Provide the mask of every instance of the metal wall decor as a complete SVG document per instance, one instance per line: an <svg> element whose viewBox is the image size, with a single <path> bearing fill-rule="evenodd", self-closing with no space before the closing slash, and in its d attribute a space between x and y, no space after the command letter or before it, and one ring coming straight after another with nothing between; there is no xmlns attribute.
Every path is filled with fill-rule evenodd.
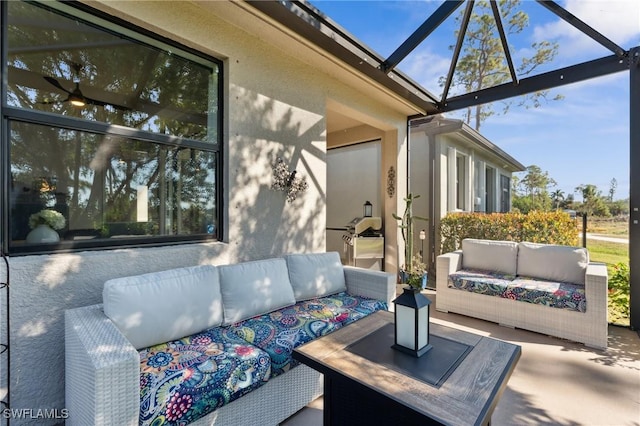
<svg viewBox="0 0 640 426"><path fill-rule="evenodd" d="M387 195L391 198L393 197L395 193L396 179L396 174L395 170L393 166L390 166L387 176Z"/></svg>
<svg viewBox="0 0 640 426"><path fill-rule="evenodd" d="M297 170L290 171L282 158L278 157L272 166L273 174L273 182L271 188L275 190L279 190L285 192L287 195L287 201L292 202L300 195L304 193L308 188L308 184L305 177L296 177L297 173Z"/></svg>

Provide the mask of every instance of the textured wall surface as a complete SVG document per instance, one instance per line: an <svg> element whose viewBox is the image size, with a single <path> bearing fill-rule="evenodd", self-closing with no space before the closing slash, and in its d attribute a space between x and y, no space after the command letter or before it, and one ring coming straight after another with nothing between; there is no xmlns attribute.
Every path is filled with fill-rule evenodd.
<svg viewBox="0 0 640 426"><path fill-rule="evenodd" d="M329 97L362 111L384 125L386 132L405 132L406 117L342 83L297 58L296 52L286 52L265 43L259 38L214 16L210 9L186 2L92 2L91 5L157 33L224 60L225 98L224 149L226 166L224 188L226 224L224 242L174 245L165 247L92 251L64 254L12 257L10 261L11 285L11 365L11 408L64 409L64 310L101 302L103 284L107 279L193 265L220 264L277 256L287 252L325 251L326 132L325 107ZM292 203L286 202L285 193L271 190L271 163L279 156L309 182L308 192ZM48 424L42 420L32 421L12 421L12 424ZM6 365L1 365L2 383L6 383ZM393 159L398 138L394 138Z"/></svg>

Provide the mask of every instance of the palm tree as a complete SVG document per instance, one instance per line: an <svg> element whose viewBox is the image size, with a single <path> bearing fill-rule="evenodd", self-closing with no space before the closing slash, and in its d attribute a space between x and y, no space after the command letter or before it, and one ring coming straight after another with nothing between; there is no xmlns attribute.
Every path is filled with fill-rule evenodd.
<svg viewBox="0 0 640 426"><path fill-rule="evenodd" d="M552 200L553 200L555 204L555 208L558 209L562 200L563 201L565 198L563 190L557 189L550 194Z"/></svg>

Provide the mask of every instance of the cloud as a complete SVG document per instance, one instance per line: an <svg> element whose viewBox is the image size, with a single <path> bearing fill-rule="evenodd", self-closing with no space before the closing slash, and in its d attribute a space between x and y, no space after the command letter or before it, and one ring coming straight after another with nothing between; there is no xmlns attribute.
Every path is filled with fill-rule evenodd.
<svg viewBox="0 0 640 426"><path fill-rule="evenodd" d="M575 16L623 48L628 48L640 44L640 2L636 0L567 0L564 7ZM534 27L534 36L535 40L557 40L560 45L562 57L576 57L597 52L601 54L609 51L574 27L558 17L554 22Z"/></svg>
<svg viewBox="0 0 640 426"><path fill-rule="evenodd" d="M416 81L422 86L426 88L440 98L442 90L439 85L439 77L447 75L451 61L451 57L443 56L434 52L429 48L423 45L418 48L411 54L401 62L399 68L409 76L417 76Z"/></svg>

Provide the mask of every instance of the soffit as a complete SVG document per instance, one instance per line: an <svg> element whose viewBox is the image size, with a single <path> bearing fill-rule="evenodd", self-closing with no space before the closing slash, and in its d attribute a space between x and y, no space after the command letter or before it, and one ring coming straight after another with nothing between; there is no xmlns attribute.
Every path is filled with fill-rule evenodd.
<svg viewBox="0 0 640 426"><path fill-rule="evenodd" d="M319 70L365 95L406 116L423 114L424 110L358 71L343 61L307 40L244 2L210 1L194 0L192 3L205 10L209 11L243 31L256 37L280 50L286 54L299 60Z"/></svg>

